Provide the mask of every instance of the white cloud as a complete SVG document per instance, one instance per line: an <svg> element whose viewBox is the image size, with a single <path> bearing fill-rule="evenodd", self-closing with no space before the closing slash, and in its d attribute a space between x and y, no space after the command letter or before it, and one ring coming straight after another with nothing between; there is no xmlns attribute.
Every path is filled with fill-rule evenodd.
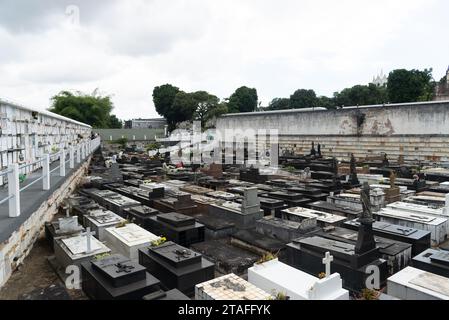
<svg viewBox="0 0 449 320"><path fill-rule="evenodd" d="M108 1L66 0L57 2L46 0L37 2L4 0L0 4L0 42L3 48L0 52L0 96L5 96L42 108L49 107L49 98L61 90L71 89L89 92L98 87L104 92L113 95L117 115L122 118L157 116L152 103L152 88L163 83L171 83L187 91L206 90L223 98L229 96L237 87L244 85L257 87L260 99L266 104L274 97L288 96L297 88L313 88L318 94L329 95L345 87L367 82L381 69L434 67L435 78L440 78L446 69L449 45L443 38L449 26L445 13L449 11L449 4L444 0L370 1L346 0L342 1L244 0L211 1L201 0L122 0ZM69 4L79 5L81 26L72 25L70 18L65 15L65 7Z"/></svg>

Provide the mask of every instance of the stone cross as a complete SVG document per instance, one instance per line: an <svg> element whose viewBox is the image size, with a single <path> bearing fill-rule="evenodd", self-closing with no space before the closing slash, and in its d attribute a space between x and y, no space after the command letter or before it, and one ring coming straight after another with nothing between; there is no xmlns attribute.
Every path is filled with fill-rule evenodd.
<svg viewBox="0 0 449 320"><path fill-rule="evenodd" d="M69 218L70 216L70 206L68 205L67 204L65 208L66 210L66 217Z"/></svg>
<svg viewBox="0 0 449 320"><path fill-rule="evenodd" d="M327 279L331 274L331 262L333 262L333 256L329 253L331 252L326 252L325 256L326 257L322 259L322 263L325 265L325 269L326 277Z"/></svg>
<svg viewBox="0 0 449 320"><path fill-rule="evenodd" d="M91 245L91 236L95 235L95 232L91 232L91 231L90 227L88 227L85 234L86 236L86 253L90 253L92 252Z"/></svg>

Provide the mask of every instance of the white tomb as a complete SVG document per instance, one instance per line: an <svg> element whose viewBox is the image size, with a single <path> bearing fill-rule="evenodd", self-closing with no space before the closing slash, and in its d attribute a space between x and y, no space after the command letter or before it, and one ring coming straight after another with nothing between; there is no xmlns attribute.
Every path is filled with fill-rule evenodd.
<svg viewBox="0 0 449 320"><path fill-rule="evenodd" d="M436 217L428 214L390 208L385 208L375 213L375 214L379 219L379 221L412 228L429 231L431 232L431 241L434 246L438 245L446 240L449 227L449 219L441 217Z"/></svg>
<svg viewBox="0 0 449 320"><path fill-rule="evenodd" d="M369 185L375 184L379 184L387 180L386 179L383 175L371 174L359 174L358 172L357 177L358 179L361 184L365 183L363 182L368 182Z"/></svg>
<svg viewBox="0 0 449 320"><path fill-rule="evenodd" d="M395 202L388 205L387 204L387 208L391 208L404 211L410 212L414 212L420 214L422 213L436 217L441 217L445 218L449 217L449 216L444 209L445 208L433 208L429 206L411 203L405 202Z"/></svg>
<svg viewBox="0 0 449 320"><path fill-rule="evenodd" d="M342 280L339 274L335 273L323 279L320 279L294 268L275 259L248 269L248 281L258 287L274 295L277 293L283 293L290 297L291 300L349 300L349 292L342 288ZM330 270L327 268L332 260L332 256L327 256L326 261L327 274L330 274Z"/></svg>
<svg viewBox="0 0 449 320"><path fill-rule="evenodd" d="M113 253L118 253L124 255L124 256L136 261L138 260L138 249L143 248L150 246L152 242L161 238L155 235L135 224L131 223L121 227L115 227L105 228L104 239L106 243L111 249Z"/></svg>
<svg viewBox="0 0 449 320"><path fill-rule="evenodd" d="M188 184L187 183L187 182L179 180L167 180L169 181L165 181L162 183L160 184L164 185L167 190L179 190L179 188L183 187Z"/></svg>
<svg viewBox="0 0 449 320"><path fill-rule="evenodd" d="M337 195L332 195L327 198L327 202L337 205L350 208L354 210L362 210L362 203L360 199L360 193L341 193ZM370 198L371 208L373 212L377 211L385 206L385 192L381 189L370 189Z"/></svg>
<svg viewBox="0 0 449 320"><path fill-rule="evenodd" d="M232 273L227 275L204 282L196 285L195 288L195 300L267 300L271 298L271 295L267 292L261 289L256 286Z"/></svg>
<svg viewBox="0 0 449 320"><path fill-rule="evenodd" d="M418 269L411 267L407 267L394 275L387 279L387 291L388 295L404 300L449 300L449 278L444 277Z"/></svg>
<svg viewBox="0 0 449 320"><path fill-rule="evenodd" d="M288 217L290 220L300 222L306 219L316 219L316 221L324 225L324 226L335 225L339 224L347 220L347 217L342 216L320 211L310 209L301 207L295 207L289 208L281 211L283 215Z"/></svg>
<svg viewBox="0 0 449 320"><path fill-rule="evenodd" d="M64 268L70 265L77 265L94 257L102 254L109 253L112 251L101 242L92 236L92 234L89 229L87 233L72 237L56 239L54 241L54 245L55 257L58 263Z"/></svg>
<svg viewBox="0 0 449 320"><path fill-rule="evenodd" d="M105 241L105 229L115 226L120 223L126 220L111 211L99 209L100 210L95 210L89 211L89 215L85 215L83 218L85 227L89 227L95 232L96 238L101 241Z"/></svg>

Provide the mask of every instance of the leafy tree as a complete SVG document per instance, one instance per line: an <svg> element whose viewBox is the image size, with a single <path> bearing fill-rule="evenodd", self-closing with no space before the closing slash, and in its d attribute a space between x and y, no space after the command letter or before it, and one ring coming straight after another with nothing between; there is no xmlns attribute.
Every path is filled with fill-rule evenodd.
<svg viewBox="0 0 449 320"><path fill-rule="evenodd" d="M267 108L267 110L281 110L290 109L290 99L288 98L274 98L269 104Z"/></svg>
<svg viewBox="0 0 449 320"><path fill-rule="evenodd" d="M335 99L334 98L330 98L325 96L320 96L318 99L318 107L329 109L335 109L336 107Z"/></svg>
<svg viewBox="0 0 449 320"><path fill-rule="evenodd" d="M194 120L200 121L204 125L206 121L210 118L210 114L219 104L219 98L205 91L197 91L192 94L197 104L194 114Z"/></svg>
<svg viewBox="0 0 449 320"><path fill-rule="evenodd" d="M123 126L123 125L122 121L118 119L115 115L111 115L109 121L109 128L117 129L121 129Z"/></svg>
<svg viewBox="0 0 449 320"><path fill-rule="evenodd" d="M228 101L228 109L230 113L251 112L255 111L258 105L258 99L257 90L254 88L249 88L244 86L237 89L230 97Z"/></svg>
<svg viewBox="0 0 449 320"><path fill-rule="evenodd" d="M172 108L176 95L180 92L179 88L169 84L165 84L154 88L153 93L153 101L157 112L166 119L168 124L171 129L175 126L177 117L176 112L173 111Z"/></svg>
<svg viewBox="0 0 449 320"><path fill-rule="evenodd" d="M413 69L413 70L398 69L391 72L388 78L388 95L391 102L398 103L424 101L432 100L434 94L435 84L432 75L432 69L426 69L423 71Z"/></svg>
<svg viewBox="0 0 449 320"><path fill-rule="evenodd" d="M73 93L69 91L63 91L53 97L52 98L52 105L48 111L88 124L95 128L110 128L113 126L118 126L119 121L115 115L111 115L111 111L113 110L113 104L109 96L101 96L96 88L92 94L86 94L79 92Z"/></svg>
<svg viewBox="0 0 449 320"><path fill-rule="evenodd" d="M290 97L290 108L294 109L305 108L313 108L318 106L318 99L314 90L299 89L294 92Z"/></svg>
<svg viewBox="0 0 449 320"><path fill-rule="evenodd" d="M379 104L387 102L387 92L385 86L377 86L373 84L369 84L368 86L362 85L357 85L350 88L346 88L339 93L336 93L334 97L335 101L338 106L345 106L368 105Z"/></svg>
<svg viewBox="0 0 449 320"><path fill-rule="evenodd" d="M173 125L185 121L192 120L194 114L197 108L198 104L197 100L195 99L195 95L191 93L187 93L183 91L179 91L176 95L172 105L167 115L167 120L171 120L168 122Z"/></svg>

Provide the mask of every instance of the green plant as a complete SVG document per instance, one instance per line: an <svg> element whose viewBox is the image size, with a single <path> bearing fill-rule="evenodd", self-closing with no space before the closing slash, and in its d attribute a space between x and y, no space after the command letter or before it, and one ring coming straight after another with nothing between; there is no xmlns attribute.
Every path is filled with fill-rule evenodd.
<svg viewBox="0 0 449 320"><path fill-rule="evenodd" d="M126 138L122 138L118 139L113 142L114 144L118 144L123 148L125 148L128 142L128 139Z"/></svg>
<svg viewBox="0 0 449 320"><path fill-rule="evenodd" d="M56 146L53 146L51 149L51 151L53 154L59 152L60 149Z"/></svg>
<svg viewBox="0 0 449 320"><path fill-rule="evenodd" d="M101 254L94 256L95 261L96 260L100 260L111 255L110 253L105 253Z"/></svg>
<svg viewBox="0 0 449 320"><path fill-rule="evenodd" d="M149 144L145 147L146 151L151 151L159 149L161 147L161 143L157 142L153 142Z"/></svg>
<svg viewBox="0 0 449 320"><path fill-rule="evenodd" d="M161 236L160 238L151 242L151 246L154 247L160 246L160 245L164 244L167 240L166 238Z"/></svg>
<svg viewBox="0 0 449 320"><path fill-rule="evenodd" d="M296 168L292 166L287 166L285 169L287 172L292 173L296 170Z"/></svg>
<svg viewBox="0 0 449 320"><path fill-rule="evenodd" d="M19 174L19 183L22 183L26 180L27 176L26 174Z"/></svg>

